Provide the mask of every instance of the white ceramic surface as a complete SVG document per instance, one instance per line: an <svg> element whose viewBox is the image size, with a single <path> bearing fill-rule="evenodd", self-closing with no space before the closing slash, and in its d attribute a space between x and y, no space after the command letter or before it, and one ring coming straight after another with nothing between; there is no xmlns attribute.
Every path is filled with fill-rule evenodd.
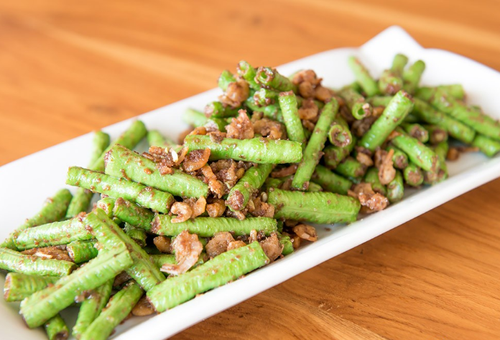
<svg viewBox="0 0 500 340"><path fill-rule="evenodd" d="M341 253L365 242L447 201L499 176L500 172L500 157L489 159L478 153L463 155L459 161L449 164L450 178L444 182L432 187L410 193L402 202L348 226L325 226L319 228L319 241L305 247L293 254L228 285L218 288L158 316L147 318L133 318L118 327L113 339L127 340L142 339L164 339L178 332L282 282ZM497 100L500 83L500 73L471 60L443 50L423 49L400 27L390 27L359 48L345 48L328 51L286 64L278 68L284 74L290 74L299 69L313 69L323 78L325 86L340 87L355 80L347 65L348 56L357 55L373 74L377 75L390 64L395 53L405 53L412 63L420 58L426 62L427 68L422 79L422 84L430 85L460 83L464 85L470 103L481 105L489 115L500 118L500 111ZM88 134L0 167L0 198L1 216L0 239L4 239L9 233L39 209L44 199L63 187L67 168L73 165L86 166L89 156L92 134ZM220 92L215 89L139 116L149 128L158 129L168 136L173 137L186 128L180 116L187 107L202 109L206 103L216 98ZM1 298L0 307L0 339L46 339L42 330L28 330L18 313L18 304L8 304ZM131 121L124 121L104 129L114 138L129 125ZM69 321L75 318L76 308L64 314ZM4 275L0 275L0 283L3 287Z"/></svg>

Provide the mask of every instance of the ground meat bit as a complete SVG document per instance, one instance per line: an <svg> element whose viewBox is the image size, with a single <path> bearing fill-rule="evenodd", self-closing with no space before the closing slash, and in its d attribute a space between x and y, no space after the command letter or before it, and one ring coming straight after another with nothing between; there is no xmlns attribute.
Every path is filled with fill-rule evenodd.
<svg viewBox="0 0 500 340"><path fill-rule="evenodd" d="M215 143L220 144L225 137L226 139L226 134L227 133L216 130L218 131L212 131L208 133L208 137L209 136L211 141Z"/></svg>
<svg viewBox="0 0 500 340"><path fill-rule="evenodd" d="M357 137L361 137L362 136L370 129L371 125L375 122L376 118L377 117L370 116L359 120L355 120L352 125L351 129Z"/></svg>
<svg viewBox="0 0 500 340"><path fill-rule="evenodd" d="M72 258L69 256L65 246L48 246L50 247L35 248L27 250L22 251L23 254L29 255L45 259L51 259L68 261L73 262Z"/></svg>
<svg viewBox="0 0 500 340"><path fill-rule="evenodd" d="M478 147L468 146L457 146L456 148L458 152L463 153L474 152L478 152L479 150L479 148Z"/></svg>
<svg viewBox="0 0 500 340"><path fill-rule="evenodd" d="M303 224L299 224L293 227L293 229L294 233L302 239L305 240L313 242L317 241L317 234L315 228L309 225Z"/></svg>
<svg viewBox="0 0 500 340"><path fill-rule="evenodd" d="M388 152L378 147L375 151L374 156L374 164L376 168L380 168L380 166L382 162L385 158Z"/></svg>
<svg viewBox="0 0 500 340"><path fill-rule="evenodd" d="M206 197L201 197L197 199L196 198L192 198L184 199L183 202L188 204L192 209L193 212L191 218L194 218L204 213L206 208L206 204L207 202L205 198Z"/></svg>
<svg viewBox="0 0 500 340"><path fill-rule="evenodd" d="M376 117L377 118L381 116L385 108L386 107L380 106L376 106L378 107L372 107L372 116Z"/></svg>
<svg viewBox="0 0 500 340"><path fill-rule="evenodd" d="M240 107L243 102L248 98L250 92L249 89L249 83L239 77L235 82L231 82L228 86L224 94L219 97L219 100L225 105L230 106L234 108Z"/></svg>
<svg viewBox="0 0 500 340"><path fill-rule="evenodd" d="M191 206L187 203L183 202L175 202L170 209L171 213L176 215L178 216L174 218L170 221L173 223L177 223L184 222L190 219L193 215L193 210Z"/></svg>
<svg viewBox="0 0 500 340"><path fill-rule="evenodd" d="M307 120L313 119L317 117L319 111L318 107L312 99L307 99L303 101L302 105L298 110L298 114L300 118L300 119Z"/></svg>
<svg viewBox="0 0 500 340"><path fill-rule="evenodd" d="M356 146L357 155L356 156L356 160L367 167L369 167L373 165L373 161L371 158L371 154L370 150L360 146Z"/></svg>
<svg viewBox="0 0 500 340"><path fill-rule="evenodd" d="M153 242L158 250L162 253L170 253L171 251L171 240L170 238L166 236L161 235L156 237L153 240Z"/></svg>
<svg viewBox="0 0 500 340"><path fill-rule="evenodd" d="M240 190L236 190L232 192L232 193L226 202L226 203L232 210L236 210L238 211L244 208L244 201L245 199L243 195Z"/></svg>
<svg viewBox="0 0 500 340"><path fill-rule="evenodd" d="M183 167L186 172L190 172L195 171L202 168L204 166L205 166L209 159L210 155L210 150L211 149L207 148L206 149L194 150L188 153L183 163Z"/></svg>
<svg viewBox="0 0 500 340"><path fill-rule="evenodd" d="M297 169L297 164L293 164L289 166L284 168L281 168L272 172L271 175L272 178L281 178L289 176L295 174L295 173Z"/></svg>
<svg viewBox="0 0 500 340"><path fill-rule="evenodd" d="M309 82L305 82L307 81L300 83L298 86L298 90L300 95L305 98L313 98L315 95L315 89L313 85Z"/></svg>
<svg viewBox="0 0 500 340"><path fill-rule="evenodd" d="M364 212L369 213L380 211L386 208L389 203L388 199L379 193L375 193L372 188L370 183L360 183L355 185L352 191L349 189L348 195L352 197L357 198L362 206L368 208L363 210Z"/></svg>
<svg viewBox="0 0 500 340"><path fill-rule="evenodd" d="M200 255L203 250L203 244L198 240L198 235L194 234L190 234L187 230L183 230L175 239L172 244L172 248L175 252L176 260L177 264L165 264L161 267L161 271L169 273L171 275L178 275L183 273L190 269L198 260Z"/></svg>
<svg viewBox="0 0 500 340"><path fill-rule="evenodd" d="M446 156L446 160L452 161L456 161L459 158L460 154L457 148L451 147L450 147Z"/></svg>
<svg viewBox="0 0 500 340"><path fill-rule="evenodd" d="M391 149L387 152L386 152L385 156L381 158L378 168L379 169L378 174L379 179L381 184L386 185L393 181L396 175L396 171L393 165L393 159L394 151L395 150Z"/></svg>
<svg viewBox="0 0 500 340"><path fill-rule="evenodd" d="M259 120L256 120L253 124L254 133L259 134L263 137L266 137L270 139L275 140L281 139L284 137L285 131L283 124L273 120L267 118L263 118Z"/></svg>
<svg viewBox="0 0 500 340"><path fill-rule="evenodd" d="M245 110L239 110L239 114L238 117L232 119L231 123L226 126L227 136L228 138L243 139L250 139L254 137L254 131L252 123L249 118Z"/></svg>
<svg viewBox="0 0 500 340"><path fill-rule="evenodd" d="M297 85L303 82L308 82L314 85L315 86L320 84L322 80L321 78L317 78L317 77L316 73L312 70L303 70L298 72L293 76L292 81L293 83Z"/></svg>
<svg viewBox="0 0 500 340"><path fill-rule="evenodd" d="M309 120L302 120L301 123L302 121L302 126L307 130L311 132L313 132L314 128L315 128L315 124Z"/></svg>
<svg viewBox="0 0 500 340"><path fill-rule="evenodd" d="M271 261L273 261L278 258L281 254L284 246L281 244L276 233L272 233L269 237L260 242L260 244L266 255L269 259Z"/></svg>
<svg viewBox="0 0 500 340"><path fill-rule="evenodd" d="M290 177L287 179L281 184L280 189L285 190L290 190L293 179L294 178Z"/></svg>
<svg viewBox="0 0 500 340"><path fill-rule="evenodd" d="M249 208L248 210L253 216L258 217L266 217L273 218L275 210L273 205L272 205L268 203L262 202L260 196L250 201L253 204L249 204Z"/></svg>
<svg viewBox="0 0 500 340"><path fill-rule="evenodd" d="M210 258L214 258L214 257L223 253L227 251L228 246L230 242L234 242L233 236L228 232L219 232L214 235L214 237L206 244L205 248L206 252Z"/></svg>
<svg viewBox="0 0 500 340"><path fill-rule="evenodd" d="M237 218L237 219L241 221L245 219L246 218L245 213L246 212L240 211L232 211L229 209L228 208L225 212L227 217Z"/></svg>
<svg viewBox="0 0 500 340"><path fill-rule="evenodd" d="M301 241L302 239L297 235L293 235L295 236L291 237L291 240L294 250L298 249L300 246L302 241Z"/></svg>
<svg viewBox="0 0 500 340"><path fill-rule="evenodd" d="M245 170L244 169L244 162L237 162L233 160L218 160L220 161L214 162L210 165L217 179L221 181L225 186L227 190L231 189L244 174Z"/></svg>
<svg viewBox="0 0 500 340"><path fill-rule="evenodd" d="M208 184L209 188L210 191L219 198L221 198L225 193L225 191L223 183L217 179L211 167L207 165L206 165L200 169L204 177L204 182Z"/></svg>
<svg viewBox="0 0 500 340"><path fill-rule="evenodd" d="M330 100L333 96L334 94L332 93L334 92L329 89L320 85L316 87L315 96L316 99L321 101L326 102Z"/></svg>
<svg viewBox="0 0 500 340"><path fill-rule="evenodd" d="M237 241L229 242L229 243L227 247L227 251L228 251L242 247L246 246L246 243L240 240L235 240Z"/></svg>
<svg viewBox="0 0 500 340"><path fill-rule="evenodd" d="M172 167L176 165L176 161L178 158L177 153L174 154L167 149L169 148L165 148L154 146L150 146L148 153L143 153L143 156L153 161L158 164L160 164L163 166Z"/></svg>
<svg viewBox="0 0 500 340"><path fill-rule="evenodd" d="M113 286L116 287L118 287L122 285L126 282L132 279L131 277L127 272L123 271L114 278Z"/></svg>
<svg viewBox="0 0 500 340"><path fill-rule="evenodd" d="M284 221L284 225L288 227L292 227L297 225L298 224L300 223L296 220L292 220L288 219Z"/></svg>
<svg viewBox="0 0 500 340"><path fill-rule="evenodd" d="M223 199L212 199L212 202L206 206L206 210L209 216L212 217L219 217L223 215L226 209L226 207L225 203Z"/></svg>
<svg viewBox="0 0 500 340"><path fill-rule="evenodd" d="M133 316L146 316L155 313L155 309L146 296L143 296L134 307L131 312Z"/></svg>
<svg viewBox="0 0 500 340"><path fill-rule="evenodd" d="M207 133L206 128L203 126L199 126L201 127L197 127L188 134L190 135L206 135Z"/></svg>

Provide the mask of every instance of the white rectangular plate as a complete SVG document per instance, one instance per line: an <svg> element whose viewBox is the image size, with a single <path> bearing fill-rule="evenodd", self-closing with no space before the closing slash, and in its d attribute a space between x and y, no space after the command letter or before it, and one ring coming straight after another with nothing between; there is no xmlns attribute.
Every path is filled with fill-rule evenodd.
<svg viewBox="0 0 500 340"><path fill-rule="evenodd" d="M449 164L450 178L435 186L412 192L401 202L348 226L325 226L319 229L319 240L280 260L241 279L207 293L160 315L148 318L133 318L118 327L112 339L152 339L164 339L215 314L241 302L333 257L392 229L409 220L499 176L500 172L500 157L489 159L479 153L463 154L459 161ZM500 73L471 60L446 51L422 48L400 27L390 27L359 48L345 48L328 51L286 64L277 69L285 75L300 69L314 69L324 80L324 85L336 88L350 83L355 80L347 65L347 57L356 54L374 75L379 75L382 70L389 67L395 54L402 53L408 56L411 63L421 58L428 65L421 83L428 85L459 83L464 85L470 103L480 105L490 115L500 119L500 110L497 104L498 90L500 86ZM53 194L64 185L67 168L74 165L85 166L89 158L92 134L88 134L0 167L0 191L1 223L0 236L2 240L28 217L37 212L45 198ZM149 128L156 129L173 138L187 127L181 121L182 112L189 107L201 109L220 94L220 90L215 89L139 116ZM3 339L46 339L42 330L28 330L18 313L18 304L9 304L2 300L0 304L0 328ZM130 120L107 127L105 131L116 137L130 124ZM65 317L69 320L74 319L76 310L70 310ZM0 275L0 283L3 287L3 275Z"/></svg>

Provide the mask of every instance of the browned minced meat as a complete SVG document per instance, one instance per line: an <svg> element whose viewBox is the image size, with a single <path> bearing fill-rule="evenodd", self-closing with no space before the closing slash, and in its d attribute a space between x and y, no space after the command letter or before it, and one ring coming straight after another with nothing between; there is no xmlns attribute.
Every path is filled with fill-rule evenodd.
<svg viewBox="0 0 500 340"><path fill-rule="evenodd" d="M350 111L347 105L345 105L340 107L339 108L339 113L341 117L345 119L348 124L352 124L357 121L353 116L351 110Z"/></svg>
<svg viewBox="0 0 500 340"><path fill-rule="evenodd" d="M194 218L204 213L206 208L207 203L206 198L202 196L203 197L197 198L199 199L193 198L188 198L183 200L183 202L189 205L192 209L192 214L191 218Z"/></svg>
<svg viewBox="0 0 500 340"><path fill-rule="evenodd" d="M245 209L241 211L233 211L229 209L226 209L225 214L226 217L236 218L239 220L243 220L246 218L245 211L246 213L246 209Z"/></svg>
<svg viewBox="0 0 500 340"><path fill-rule="evenodd" d="M244 208L243 203L244 205L244 197L240 190L236 190L232 192L232 193L226 202L226 203L232 210L236 210L238 211Z"/></svg>
<svg viewBox="0 0 500 340"><path fill-rule="evenodd" d="M147 296L143 296L134 307L131 312L133 316L146 316L155 313L155 309L148 299Z"/></svg>
<svg viewBox="0 0 500 340"><path fill-rule="evenodd" d="M166 236L160 235L161 236L156 236L153 240L153 242L158 250L162 253L170 253L171 251L171 240L170 238Z"/></svg>
<svg viewBox="0 0 500 340"><path fill-rule="evenodd" d="M371 157L371 153L370 150L360 146L356 146L356 150L357 152L356 156L356 160L362 164L367 167L369 167L373 165L373 161Z"/></svg>
<svg viewBox="0 0 500 340"><path fill-rule="evenodd" d="M352 125L351 129L357 137L361 137L362 136L370 129L371 125L375 122L376 118L377 117L369 116L360 120L355 120Z"/></svg>
<svg viewBox="0 0 500 340"><path fill-rule="evenodd" d="M274 178L280 178L289 176L295 174L295 173L297 169L297 164L292 164L290 166L276 170L271 173L271 177Z"/></svg>
<svg viewBox="0 0 500 340"><path fill-rule="evenodd" d="M297 72L294 76L292 80L294 84L298 85L298 90L301 96L305 98L311 98L315 96L315 90L318 85L320 85L322 79L317 77L316 73L312 70L302 70L304 71Z"/></svg>
<svg viewBox="0 0 500 340"><path fill-rule="evenodd" d="M231 189L244 174L247 167L246 163L242 162L237 162L231 159L229 160L221 160L211 163L210 166L217 179L221 181L225 185L226 189Z"/></svg>
<svg viewBox="0 0 500 340"><path fill-rule="evenodd" d="M479 148L478 147L468 146L458 146L455 148L459 151L457 152L463 153L474 152L478 152L479 150Z"/></svg>
<svg viewBox="0 0 500 340"><path fill-rule="evenodd" d="M310 82L304 81L298 85L298 91L301 96L305 98L313 98L315 95L315 87Z"/></svg>
<svg viewBox="0 0 500 340"><path fill-rule="evenodd" d="M211 131L208 133L207 134L210 138L211 141L215 143L220 144L225 137L227 136L225 132L223 132L216 130L218 131Z"/></svg>
<svg viewBox="0 0 500 340"><path fill-rule="evenodd" d="M362 206L368 208L363 210L368 213L371 213L385 209L389 203L388 199L379 193L375 193L372 188L370 183L360 183L355 185L352 191L350 190L347 194L352 197L357 198Z"/></svg>
<svg viewBox="0 0 500 340"><path fill-rule="evenodd" d="M254 137L254 129L252 123L249 118L245 110L239 110L238 117L232 119L231 123L226 126L226 134L227 138L244 139L250 139Z"/></svg>
<svg viewBox="0 0 500 340"><path fill-rule="evenodd" d="M301 122L303 127L307 130L311 132L313 132L314 128L315 128L315 124L309 120L302 120Z"/></svg>
<svg viewBox="0 0 500 340"><path fill-rule="evenodd" d="M203 246L199 240L197 234L191 234L186 230L178 235L175 239L172 244L172 248L175 252L176 260L177 264L165 264L161 267L160 271L166 272L172 275L178 275L183 273L190 269L198 260L201 253L203 249Z"/></svg>
<svg viewBox="0 0 500 340"><path fill-rule="evenodd" d="M216 256L226 252L229 244L230 243L235 241L232 235L228 232L217 232L211 240L206 244L205 249L207 254L210 258L214 258Z"/></svg>
<svg viewBox="0 0 500 340"><path fill-rule="evenodd" d="M186 172L190 172L198 170L205 166L209 159L210 155L210 150L211 149L207 148L206 149L194 150L188 153L183 162L183 167Z"/></svg>
<svg viewBox="0 0 500 340"><path fill-rule="evenodd" d="M311 119L315 119L318 115L319 110L313 99L307 99L303 101L302 105L298 110L298 114L300 119L311 120Z"/></svg>
<svg viewBox="0 0 500 340"><path fill-rule="evenodd" d="M211 198L208 205L207 203L206 210L207 212L210 217L219 217L223 215L226 209L226 207L225 203L223 199L214 198Z"/></svg>
<svg viewBox="0 0 500 340"><path fill-rule="evenodd" d="M273 261L278 258L281 254L284 246L280 243L278 237L276 233L272 233L269 237L260 242L260 244L266 255L269 259L271 261Z"/></svg>
<svg viewBox="0 0 500 340"><path fill-rule="evenodd" d="M274 215L275 210L273 205L270 204L262 201L260 196L258 197L253 199L249 201L248 208L248 210L253 216L258 217L267 217L272 218Z"/></svg>
<svg viewBox="0 0 500 340"><path fill-rule="evenodd" d="M114 278L113 286L117 287L122 285L126 282L132 279L131 277L127 272L123 271Z"/></svg>
<svg viewBox="0 0 500 340"><path fill-rule="evenodd" d="M184 222L190 219L193 215L193 210L191 206L187 203L183 202L175 202L172 206L170 210L172 214L176 215L178 216L174 218L170 221L173 223L177 223Z"/></svg>
<svg viewBox="0 0 500 340"><path fill-rule="evenodd" d="M293 232L299 237L304 240L310 241L313 242L317 241L317 233L314 227L304 224L299 224L293 227Z"/></svg>
<svg viewBox="0 0 500 340"><path fill-rule="evenodd" d="M224 94L219 97L219 100L224 104L233 108L240 107L243 102L248 98L250 92L248 82L240 78L239 77L236 81L229 84Z"/></svg>
<svg viewBox="0 0 500 340"><path fill-rule="evenodd" d="M38 257L45 259L52 259L68 261L72 262L73 260L68 254L65 246L48 246L50 247L35 248L27 250L22 251L23 254L30 255Z"/></svg>
<svg viewBox="0 0 500 340"><path fill-rule="evenodd" d="M456 161L459 158L460 154L457 148L451 147L450 147L446 156L446 160L452 161Z"/></svg>
<svg viewBox="0 0 500 340"><path fill-rule="evenodd" d="M270 139L275 140L282 139L285 134L285 130L284 125L276 121L267 118L263 118L255 121L253 123L254 134L259 134L263 137L266 137Z"/></svg>
<svg viewBox="0 0 500 340"><path fill-rule="evenodd" d="M393 165L393 159L394 151L395 150L391 149L380 159L380 163L378 165L378 176L381 184L386 185L390 183L394 179L396 175L396 171Z"/></svg>
<svg viewBox="0 0 500 340"><path fill-rule="evenodd" d="M331 90L327 88L320 85L316 87L315 96L316 99L320 101L326 102L330 100L334 95L334 92Z"/></svg>
<svg viewBox="0 0 500 340"><path fill-rule="evenodd" d="M242 247L246 246L247 244L244 242L240 240L235 240L237 241L230 242L227 247L227 251L228 251Z"/></svg>
<svg viewBox="0 0 500 340"><path fill-rule="evenodd" d="M204 177L204 182L208 184L210 190L216 197L220 198L225 194L225 190L224 186L222 182L218 180L212 169L210 165L206 165L200 169Z"/></svg>
<svg viewBox="0 0 500 340"><path fill-rule="evenodd" d="M376 106L378 107L372 107L372 113L370 114L376 118L380 117L382 114L385 108L386 107L380 106Z"/></svg>

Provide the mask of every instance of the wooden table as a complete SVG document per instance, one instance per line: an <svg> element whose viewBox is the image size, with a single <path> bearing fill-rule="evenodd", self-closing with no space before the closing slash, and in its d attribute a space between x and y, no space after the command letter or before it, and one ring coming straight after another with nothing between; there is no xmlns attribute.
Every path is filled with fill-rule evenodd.
<svg viewBox="0 0 500 340"><path fill-rule="evenodd" d="M63 0L1 0L0 8L0 165L69 139L214 87L220 70L233 68L243 58L256 65L277 65L329 49L360 45L391 24L400 25L425 47L443 48L469 57L500 71L500 6L497 0L416 1L338 0L224 2L220 1L98 1L70 2ZM500 180L495 180L383 235L183 332L173 338L262 339L306 338L315 339L500 339L500 224L499 220Z"/></svg>

